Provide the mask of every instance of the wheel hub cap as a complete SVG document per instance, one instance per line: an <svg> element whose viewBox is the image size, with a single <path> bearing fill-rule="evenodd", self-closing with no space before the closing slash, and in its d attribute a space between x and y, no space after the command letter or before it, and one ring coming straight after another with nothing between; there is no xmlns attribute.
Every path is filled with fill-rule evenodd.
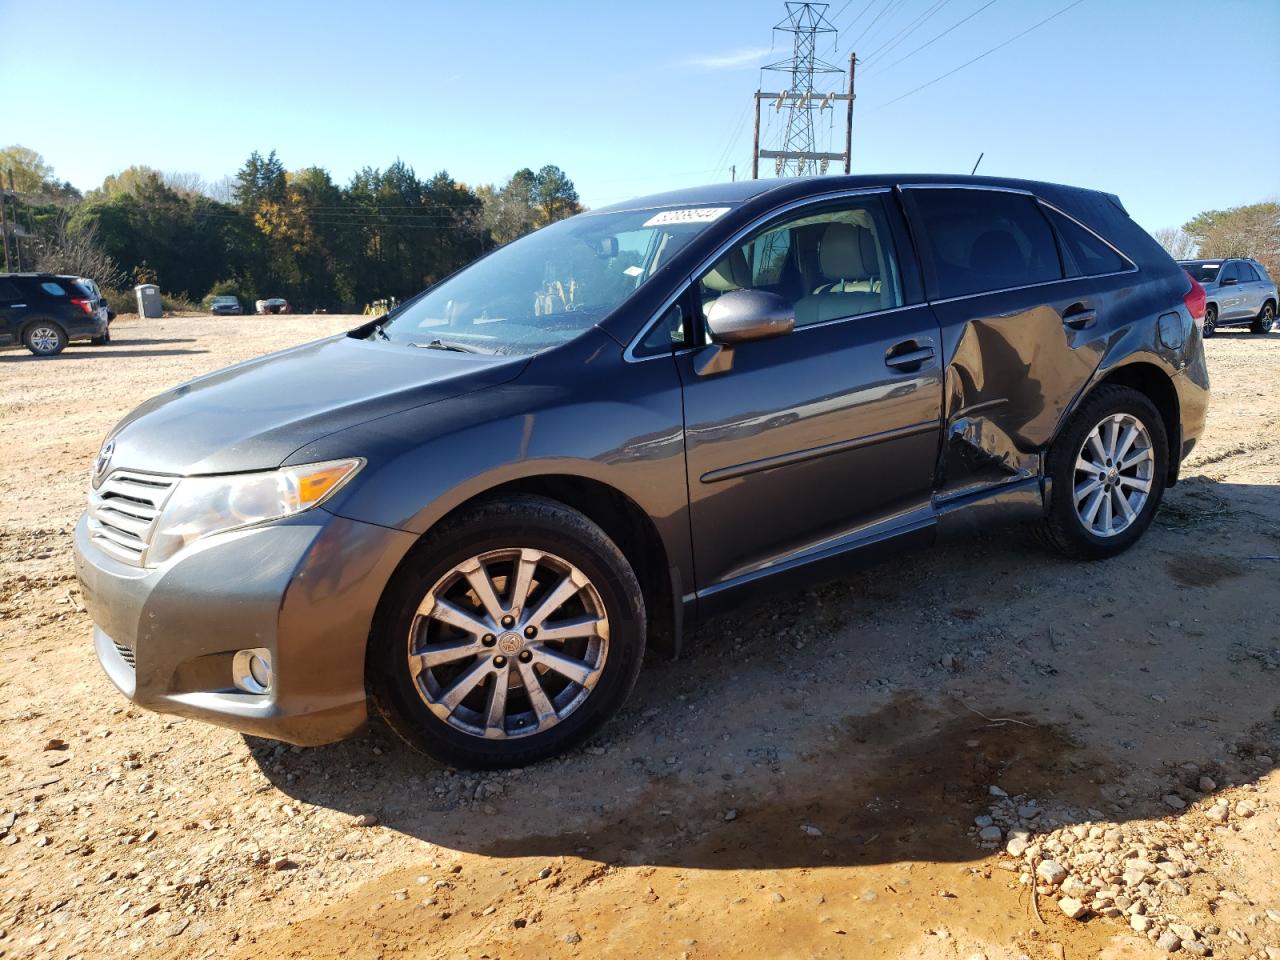
<svg viewBox="0 0 1280 960"><path fill-rule="evenodd" d="M1077 455L1074 477L1074 499L1078 518L1088 533L1101 537L1112 537L1129 528L1142 512L1148 500L1154 476L1155 460L1152 441L1148 430L1140 420L1129 414L1120 413L1108 416L1087 435Z"/></svg>
<svg viewBox="0 0 1280 960"><path fill-rule="evenodd" d="M410 628L407 647L408 668L420 698L435 716L469 735L490 739L517 737L544 731L564 720L585 702L601 677L608 653L609 621L599 592L582 571L554 554L525 547L488 551L457 564L433 585L418 607Z"/></svg>

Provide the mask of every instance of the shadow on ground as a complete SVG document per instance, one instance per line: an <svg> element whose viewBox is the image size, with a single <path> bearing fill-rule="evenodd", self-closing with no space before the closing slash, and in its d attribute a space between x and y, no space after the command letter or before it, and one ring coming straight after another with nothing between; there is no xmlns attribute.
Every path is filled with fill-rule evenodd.
<svg viewBox="0 0 1280 960"><path fill-rule="evenodd" d="M629 704L593 746L506 777L447 772L408 750L379 722L360 740L299 752L250 738L254 758L280 790L307 802L355 814L375 813L387 827L446 847L502 857L575 855L604 862L726 869L855 865L913 860L966 861L985 856L967 833L975 815L987 811L990 785L1070 807L1083 819L1124 820L1169 814L1159 799L1170 792L1190 793L1202 772L1227 785L1268 772L1251 759L1280 756L1280 655L1271 625L1280 617L1274 570L1249 559L1280 544L1274 488L1214 483L1198 476L1178 486L1143 544L1118 559L1076 565L1033 547L1016 531L885 562L827 586L785 596L707 624L691 638L691 654L677 663L650 661ZM939 669L939 656L958 649L962 667Z"/></svg>

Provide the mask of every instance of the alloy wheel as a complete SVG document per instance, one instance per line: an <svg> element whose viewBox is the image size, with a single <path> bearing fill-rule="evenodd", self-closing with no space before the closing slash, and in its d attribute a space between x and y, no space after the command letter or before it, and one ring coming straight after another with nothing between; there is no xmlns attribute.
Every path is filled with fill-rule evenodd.
<svg viewBox="0 0 1280 960"><path fill-rule="evenodd" d="M433 714L457 729L477 737L496 739L525 736L545 731L566 719L587 700L602 674L609 648L609 623L602 598L588 577L578 567L551 553L526 547L487 551L454 566L426 593L411 622L407 646L408 668L420 697Z"/></svg>
<svg viewBox="0 0 1280 960"><path fill-rule="evenodd" d="M1077 454L1074 475L1074 502L1078 518L1088 533L1104 538L1116 536L1130 527L1143 511L1151 491L1156 461L1151 437L1145 425L1135 416L1125 413L1115 413L1108 416L1092 429Z"/></svg>
<svg viewBox="0 0 1280 960"><path fill-rule="evenodd" d="M49 326L40 326L33 330L29 336L30 345L37 353L50 353L57 349L59 341L58 332Z"/></svg>
<svg viewBox="0 0 1280 960"><path fill-rule="evenodd" d="M1203 323L1203 335L1206 337L1213 336L1216 330L1216 321L1217 315L1216 310L1211 307L1205 312Z"/></svg>

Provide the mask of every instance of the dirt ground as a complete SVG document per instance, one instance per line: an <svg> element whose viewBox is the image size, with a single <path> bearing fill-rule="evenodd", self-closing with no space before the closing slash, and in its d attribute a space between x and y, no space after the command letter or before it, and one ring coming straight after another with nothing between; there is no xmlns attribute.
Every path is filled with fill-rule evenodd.
<svg viewBox="0 0 1280 960"><path fill-rule="evenodd" d="M50 361L6 351L0 361L0 957L294 958L890 957L1004 960L1149 957L1168 950L1223 957L1280 957L1280 444L1280 337L1228 332L1207 344L1215 394L1208 429L1147 538L1120 559L1080 566L1042 551L1019 529L902 558L807 592L785 595L700 628L681 662L650 661L627 708L594 742L557 762L484 777L443 769L405 750L381 724L347 743L304 751L130 708L98 670L72 570L71 537L93 455L109 426L144 397L210 369L353 325L343 317L120 320L111 347L74 346ZM1080 921L1057 902L1074 884L1088 889ZM1051 860L1063 861L1072 878L1049 877Z"/></svg>

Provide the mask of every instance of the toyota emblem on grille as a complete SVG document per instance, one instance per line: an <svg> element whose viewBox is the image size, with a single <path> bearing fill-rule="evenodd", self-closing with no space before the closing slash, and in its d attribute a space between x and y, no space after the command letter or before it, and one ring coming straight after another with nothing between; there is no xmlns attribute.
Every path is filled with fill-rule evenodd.
<svg viewBox="0 0 1280 960"><path fill-rule="evenodd" d="M95 462L94 469L94 478L100 480L105 476L110 464L114 451L114 441L110 440L101 449Z"/></svg>

